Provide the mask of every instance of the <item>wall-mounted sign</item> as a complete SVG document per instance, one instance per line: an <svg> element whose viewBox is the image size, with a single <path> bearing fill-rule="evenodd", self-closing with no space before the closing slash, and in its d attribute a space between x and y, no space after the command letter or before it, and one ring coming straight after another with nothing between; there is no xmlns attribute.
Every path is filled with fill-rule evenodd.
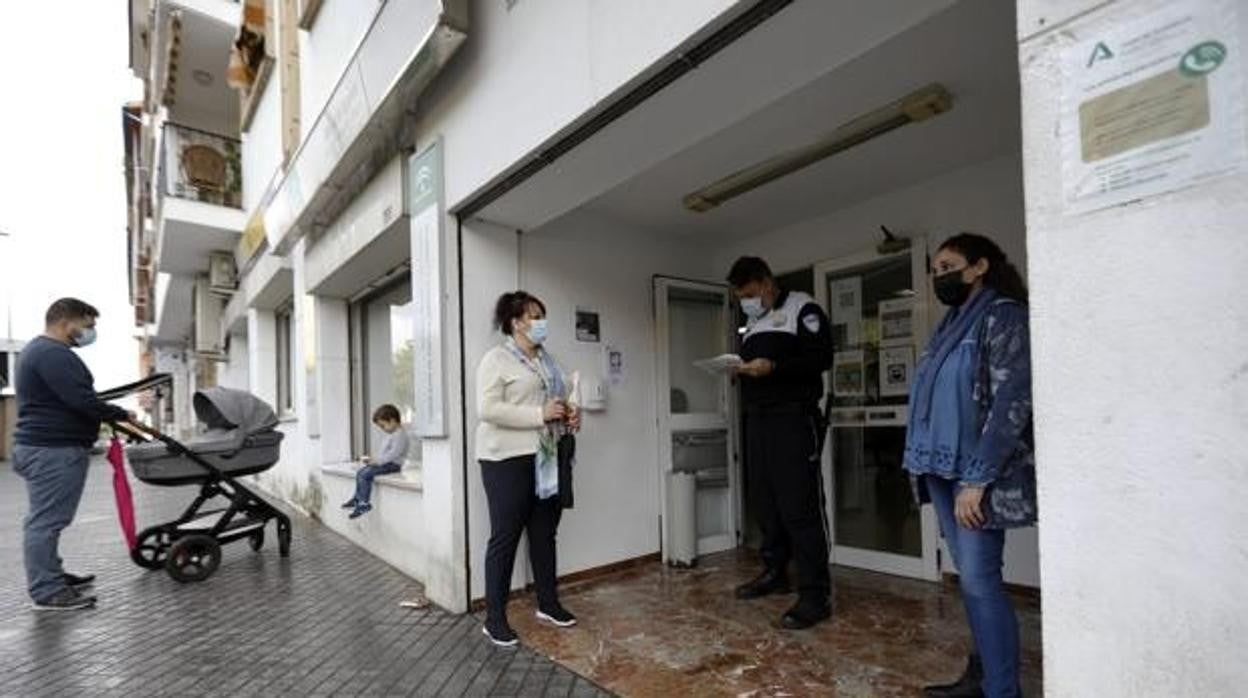
<svg viewBox="0 0 1248 698"><path fill-rule="evenodd" d="M1063 50L1063 110L1061 123L1064 197L1067 212L1082 213L1153 196L1240 171L1246 159L1244 95L1235 0L1182 0L1168 3L1135 21L1112 25Z"/></svg>
<svg viewBox="0 0 1248 698"><path fill-rule="evenodd" d="M443 228L442 197L443 183L441 145L437 143L410 158L408 170L409 210L411 218L411 262L414 394L414 417L413 430L420 437L446 437L445 414L445 377L443 369L443 279L442 250Z"/></svg>

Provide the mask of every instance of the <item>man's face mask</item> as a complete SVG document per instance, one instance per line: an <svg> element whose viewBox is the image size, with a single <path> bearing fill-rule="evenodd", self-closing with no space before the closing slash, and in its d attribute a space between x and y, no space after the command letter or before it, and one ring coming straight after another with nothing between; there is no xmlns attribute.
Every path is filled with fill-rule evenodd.
<svg viewBox="0 0 1248 698"><path fill-rule="evenodd" d="M97 335L96 331L94 327L84 327L74 330L71 336L76 347L85 347L91 345L96 341Z"/></svg>
<svg viewBox="0 0 1248 698"><path fill-rule="evenodd" d="M749 297L740 299L741 308L744 314L751 319L756 319L765 314L766 310L761 297Z"/></svg>

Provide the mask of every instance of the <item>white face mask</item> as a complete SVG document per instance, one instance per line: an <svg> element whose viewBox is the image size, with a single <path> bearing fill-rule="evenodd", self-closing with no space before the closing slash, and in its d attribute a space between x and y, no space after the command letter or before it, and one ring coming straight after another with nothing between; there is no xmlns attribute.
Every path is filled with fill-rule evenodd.
<svg viewBox="0 0 1248 698"><path fill-rule="evenodd" d="M526 334L530 342L537 346L542 346L548 337L548 327L547 320L543 318L531 320Z"/></svg>
<svg viewBox="0 0 1248 698"><path fill-rule="evenodd" d="M97 335L95 328L88 327L75 331L72 336L74 342L77 347L85 347L91 345L96 341Z"/></svg>
<svg viewBox="0 0 1248 698"><path fill-rule="evenodd" d="M766 311L761 297L749 297L740 299L741 309L748 318L752 319L756 319L764 315Z"/></svg>

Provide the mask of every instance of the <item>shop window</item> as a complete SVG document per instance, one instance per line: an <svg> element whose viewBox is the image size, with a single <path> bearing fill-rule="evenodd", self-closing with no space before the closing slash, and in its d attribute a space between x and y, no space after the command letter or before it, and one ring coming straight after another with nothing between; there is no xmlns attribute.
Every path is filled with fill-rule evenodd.
<svg viewBox="0 0 1248 698"><path fill-rule="evenodd" d="M280 416L291 416L294 412L293 385L293 359L294 355L293 338L293 307L288 305L276 313L276 354L277 410Z"/></svg>
<svg viewBox="0 0 1248 698"><path fill-rule="evenodd" d="M376 453L383 434L370 422L373 411L382 404L394 404L399 410L413 446L408 455L409 464L418 460L417 438L411 430L414 413L414 396L412 295L410 280L405 278L355 302L350 307L352 387L352 449L355 456Z"/></svg>

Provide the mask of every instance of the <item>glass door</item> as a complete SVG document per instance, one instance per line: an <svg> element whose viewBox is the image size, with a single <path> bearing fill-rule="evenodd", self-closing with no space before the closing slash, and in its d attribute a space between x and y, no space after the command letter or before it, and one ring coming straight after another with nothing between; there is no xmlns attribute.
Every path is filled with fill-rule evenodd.
<svg viewBox="0 0 1248 698"><path fill-rule="evenodd" d="M739 477L736 462L735 410L729 377L700 370L693 362L732 352L732 318L728 289L724 286L657 277L654 283L656 315L658 374L659 454L663 513L672 513L671 506L687 506L681 502L669 502L668 477L671 473L692 473L695 477L692 518L696 528L696 551L699 556L737 547L740 528ZM664 516L662 528L664 550L670 550L670 518L686 518Z"/></svg>
<svg viewBox="0 0 1248 698"><path fill-rule="evenodd" d="M937 579L937 528L930 508L921 509L913 500L908 476L902 467L909 388L916 360L927 334L926 260L924 242L915 239L910 250L888 255L871 252L826 262L816 267L816 297L827 311L832 324L835 348L834 365L827 381L831 410L831 431L824 457L825 476L831 487L827 511L832 533L832 561L837 564L926 579Z"/></svg>

